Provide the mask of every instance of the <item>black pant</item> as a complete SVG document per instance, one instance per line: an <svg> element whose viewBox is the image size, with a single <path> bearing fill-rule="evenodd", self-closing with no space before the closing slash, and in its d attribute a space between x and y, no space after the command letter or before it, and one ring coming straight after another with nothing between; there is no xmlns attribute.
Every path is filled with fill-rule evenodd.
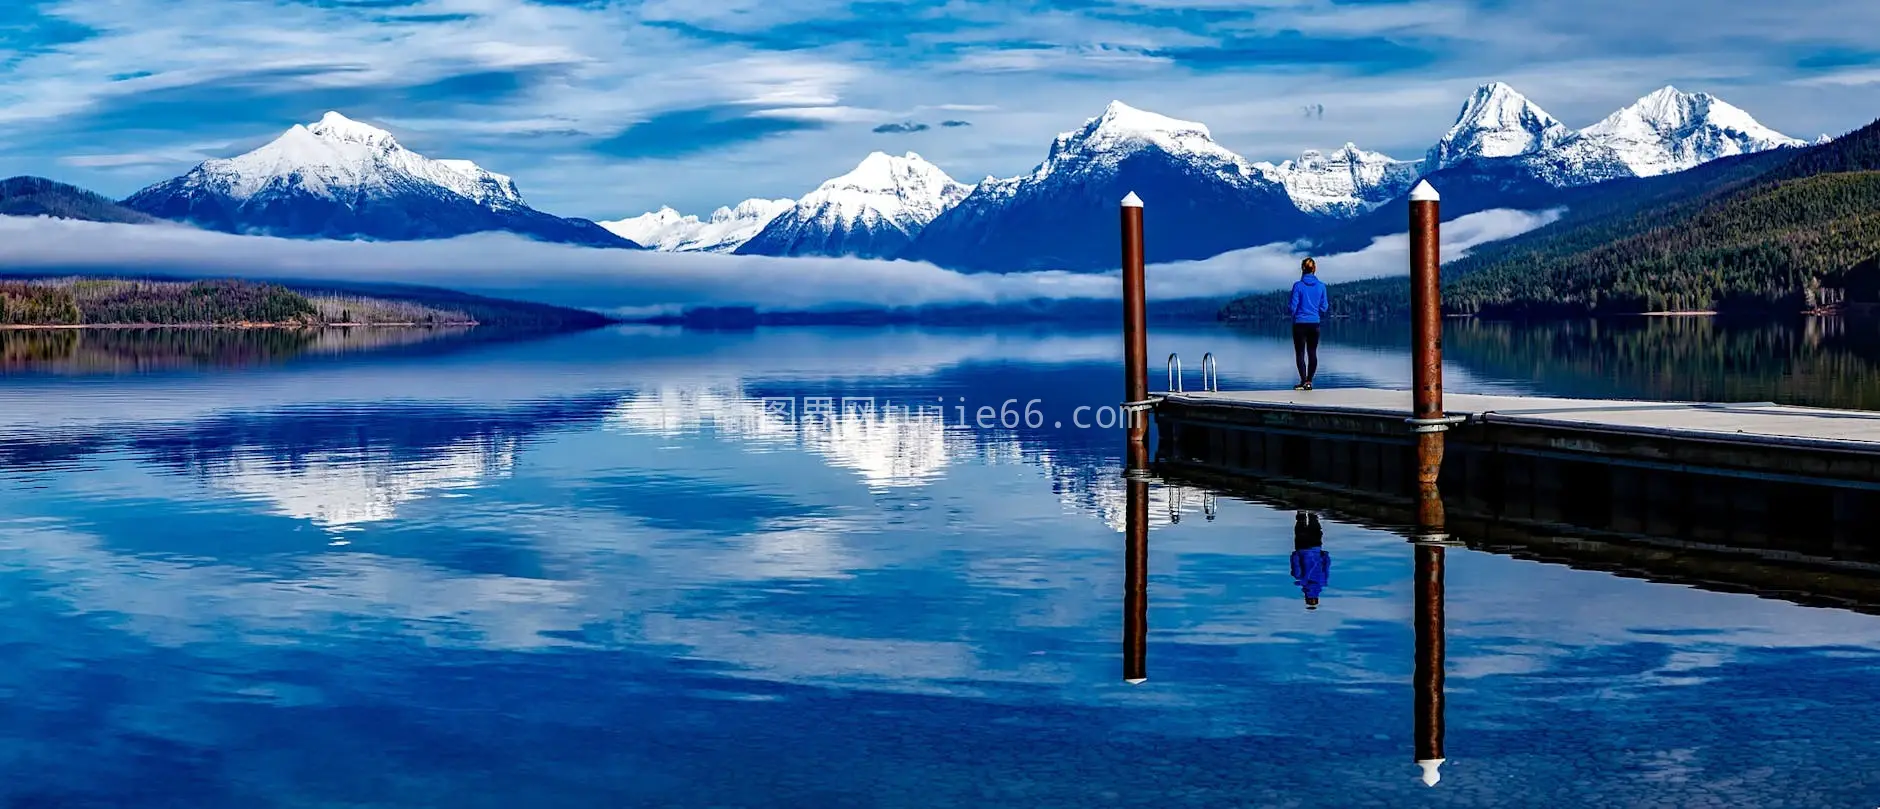
<svg viewBox="0 0 1880 809"><path fill-rule="evenodd" d="M1317 353L1320 335L1320 323L1294 323L1293 328L1293 341L1297 367L1302 382L1310 382L1315 375L1318 362Z"/></svg>

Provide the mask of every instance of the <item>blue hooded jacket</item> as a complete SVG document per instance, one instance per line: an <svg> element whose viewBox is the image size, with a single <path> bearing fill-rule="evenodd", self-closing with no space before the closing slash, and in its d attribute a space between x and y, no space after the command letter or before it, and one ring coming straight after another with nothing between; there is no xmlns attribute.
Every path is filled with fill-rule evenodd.
<svg viewBox="0 0 1880 809"><path fill-rule="evenodd" d="M1289 312L1294 323L1315 324L1321 322L1321 317L1329 312L1329 300L1326 286L1318 280L1316 274L1306 274L1292 286Z"/></svg>

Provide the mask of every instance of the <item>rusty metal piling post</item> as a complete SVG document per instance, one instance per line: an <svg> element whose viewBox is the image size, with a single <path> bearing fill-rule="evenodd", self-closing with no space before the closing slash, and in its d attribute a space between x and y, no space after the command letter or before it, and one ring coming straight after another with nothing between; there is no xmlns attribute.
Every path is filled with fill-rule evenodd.
<svg viewBox="0 0 1880 809"><path fill-rule="evenodd" d="M1414 714L1414 755L1424 784L1433 787L1440 781L1440 766L1444 763L1445 709L1445 593L1444 568L1446 547L1460 545L1446 531L1446 509L1438 486L1446 431L1461 419L1447 416L1443 410L1441 382L1441 330L1437 193L1424 181L1411 193L1411 241L1414 369L1413 416L1408 420L1417 434L1418 457L1416 531L1412 538L1415 553L1414 610L1415 629Z"/></svg>
<svg viewBox="0 0 1880 809"><path fill-rule="evenodd" d="M1459 421L1444 412L1442 389L1442 336L1439 193L1426 181L1419 181L1409 195L1410 269L1412 317L1413 401L1411 424L1417 439L1417 532L1415 536L1415 757L1424 784L1434 787L1440 779L1439 767L1445 761L1444 746L1444 546L1455 544L1446 533L1446 515L1438 484L1444 454L1446 430Z"/></svg>
<svg viewBox="0 0 1880 809"><path fill-rule="evenodd" d="M1419 181L1409 196L1410 262L1413 370L1413 412L1410 421L1417 434L1417 485L1426 491L1437 483L1444 455L1444 433L1453 421L1444 414L1442 388L1442 319L1440 293L1440 254L1439 195L1427 181Z"/></svg>
<svg viewBox="0 0 1880 809"><path fill-rule="evenodd" d="M1146 662L1149 501L1150 478L1147 445L1142 441L1131 441L1126 446L1125 579L1123 641L1123 677L1128 684L1140 684L1146 681Z"/></svg>
<svg viewBox="0 0 1880 809"><path fill-rule="evenodd" d="M1145 441L1147 433L1148 379L1147 361L1145 260L1142 200L1132 191L1122 200L1120 206L1121 226L1124 349L1126 385L1124 412L1127 419L1129 441L1133 443Z"/></svg>
<svg viewBox="0 0 1880 809"><path fill-rule="evenodd" d="M1149 484L1147 433L1149 406L1146 325L1146 290L1142 200L1132 191L1120 202L1125 382L1125 399L1122 409L1127 422L1126 467L1126 523L1124 625L1123 642L1125 682L1138 685L1146 680L1147 591Z"/></svg>

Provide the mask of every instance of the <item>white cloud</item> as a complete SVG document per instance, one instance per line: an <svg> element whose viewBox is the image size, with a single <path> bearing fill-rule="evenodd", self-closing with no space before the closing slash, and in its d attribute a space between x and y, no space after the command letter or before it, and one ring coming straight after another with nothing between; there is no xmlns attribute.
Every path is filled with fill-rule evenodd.
<svg viewBox="0 0 1880 809"><path fill-rule="evenodd" d="M963 53L950 67L955 70L974 72L1033 72L1045 70L1068 72L1119 72L1150 66L1166 66L1174 63L1172 59L1129 49L1102 47L1050 48L1016 49L989 48Z"/></svg>
<svg viewBox="0 0 1880 809"><path fill-rule="evenodd" d="M1804 86L1859 87L1880 84L1880 68L1860 68L1862 69L1845 70L1797 80L1793 83Z"/></svg>
<svg viewBox="0 0 1880 809"><path fill-rule="evenodd" d="M534 242L503 234L482 234L438 241L384 243L298 240L214 233L181 226L120 225L39 218L0 217L0 263L14 270L109 272L152 270L192 275L415 283L607 310L657 311L692 305L754 305L773 310L1000 302L1033 299L1106 299L1119 294L1114 275L1052 271L1000 274L962 274L923 263L835 258L788 258L605 250ZM1284 287L1296 274L1299 255L1283 244L1236 251L1205 260L1157 265L1150 270L1149 294L1158 299L1210 296ZM1463 217L1445 226L1445 254L1453 256L1468 247L1533 229L1553 220L1558 214L1492 210ZM1407 234L1379 238L1370 246L1350 254L1320 257L1327 278L1349 280L1400 273L1407 268Z"/></svg>
<svg viewBox="0 0 1880 809"><path fill-rule="evenodd" d="M949 111L984 112L998 109L996 105L976 104L940 104L920 108L923 109L929 109Z"/></svg>
<svg viewBox="0 0 1880 809"><path fill-rule="evenodd" d="M135 153L75 155L58 158L60 163L73 166L97 168L115 168L135 166L168 165L193 159L199 161L209 157L177 152L170 153Z"/></svg>

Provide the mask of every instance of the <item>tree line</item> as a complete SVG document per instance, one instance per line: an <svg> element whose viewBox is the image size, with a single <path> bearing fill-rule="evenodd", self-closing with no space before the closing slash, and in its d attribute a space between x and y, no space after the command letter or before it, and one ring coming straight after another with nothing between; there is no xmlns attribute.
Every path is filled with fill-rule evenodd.
<svg viewBox="0 0 1880 809"><path fill-rule="evenodd" d="M336 323L364 324L399 323L438 324L472 324L478 322L465 311L362 296L333 294L311 297L280 285L237 280L169 281L101 279L0 280L0 325L35 326L123 325L213 325L258 324L293 326L313 326Z"/></svg>

